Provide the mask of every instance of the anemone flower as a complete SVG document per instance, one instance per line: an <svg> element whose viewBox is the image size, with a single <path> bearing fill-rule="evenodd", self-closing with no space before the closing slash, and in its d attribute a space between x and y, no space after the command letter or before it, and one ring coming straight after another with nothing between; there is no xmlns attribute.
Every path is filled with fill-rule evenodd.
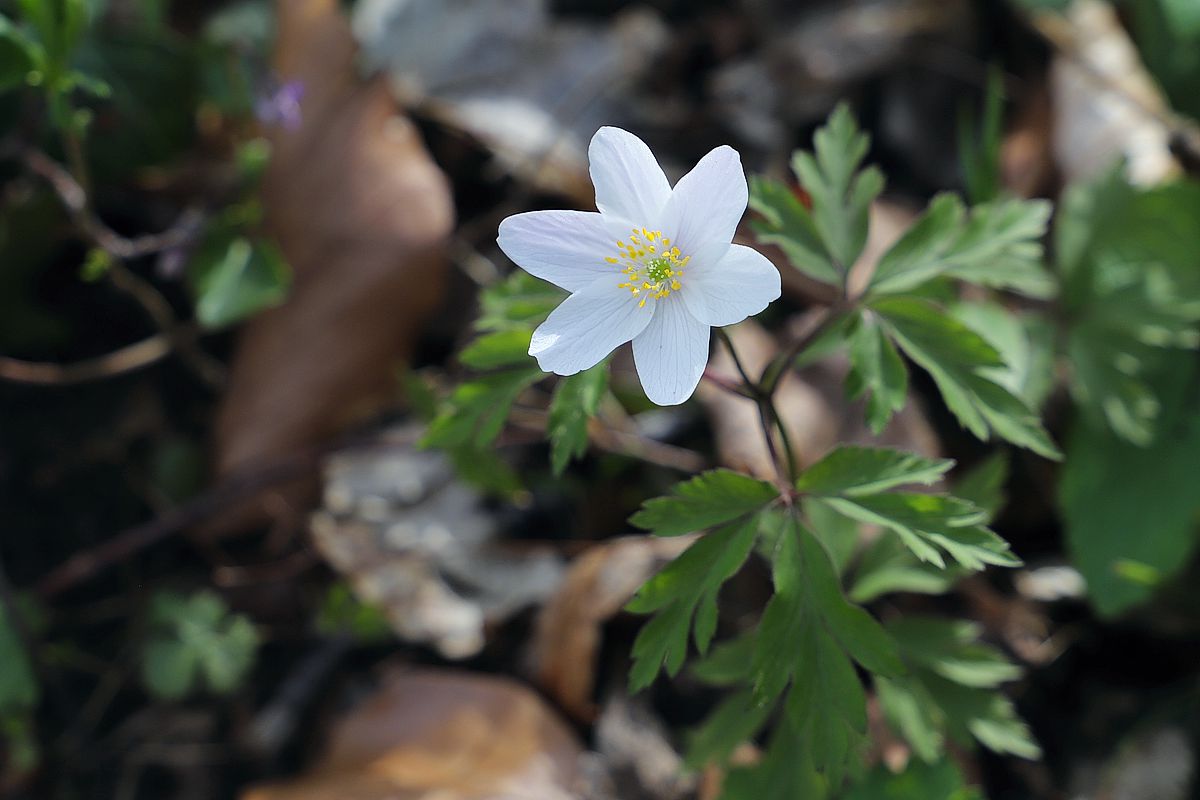
<svg viewBox="0 0 1200 800"><path fill-rule="evenodd" d="M632 341L635 367L648 398L659 405L676 405L691 397L708 361L710 327L731 325L764 310L781 293L780 274L768 259L752 248L731 243L748 203L748 189L738 152L725 145L712 150L672 188L646 143L620 128L603 127L594 135L588 152L598 212L546 210L510 216L499 225L498 245L520 268L571 293L534 332L529 352L544 370L567 376L592 367L625 342Z"/></svg>

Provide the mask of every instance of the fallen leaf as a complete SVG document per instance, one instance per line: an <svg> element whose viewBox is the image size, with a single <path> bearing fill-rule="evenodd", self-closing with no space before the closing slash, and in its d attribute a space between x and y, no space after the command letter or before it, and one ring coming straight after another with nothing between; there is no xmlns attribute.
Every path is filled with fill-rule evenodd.
<svg viewBox="0 0 1200 800"><path fill-rule="evenodd" d="M476 800L571 800L577 796L572 789L579 776L580 746L568 726L529 689L507 678L448 671L404 671L389 674L382 687L335 725L326 750L306 774L296 779L252 788L241 794L242 800Z"/></svg>
<svg viewBox="0 0 1200 800"><path fill-rule="evenodd" d="M544 606L539 616L532 646L533 671L537 684L568 713L580 720L592 720L596 711L592 698L603 623L621 610L641 585L665 564L683 552L694 540L693 536L666 538L635 536L617 539L591 548L577 558L567 572L558 590Z"/></svg>
<svg viewBox="0 0 1200 800"><path fill-rule="evenodd" d="M270 132L273 153L261 193L267 222L295 276L286 303L255 318L241 334L217 420L216 469L222 476L244 465L277 459L318 442L373 411L394 394L394 365L405 356L440 299L445 269L444 242L453 226L454 212L447 180L429 156L414 125L398 113L383 77L365 83L358 78L352 34L335 0L278 0L279 33L274 65L281 79L304 84L300 126L292 131L278 126ZM224 518L221 531L261 520L263 501ZM301 506L312 486L292 487L281 493L287 502Z"/></svg>
<svg viewBox="0 0 1200 800"><path fill-rule="evenodd" d="M478 493L456 478L447 459L440 452L415 450L410 446L364 448L339 454L327 464L324 508L313 516L311 528L315 547L336 571L342 574L360 600L383 610L396 634L407 641L433 645L446 658L463 658L478 654L485 642L485 628L551 596L564 576L560 557L547 547L506 547L496 540L498 525L483 508ZM400 433L395 439L412 439Z"/></svg>

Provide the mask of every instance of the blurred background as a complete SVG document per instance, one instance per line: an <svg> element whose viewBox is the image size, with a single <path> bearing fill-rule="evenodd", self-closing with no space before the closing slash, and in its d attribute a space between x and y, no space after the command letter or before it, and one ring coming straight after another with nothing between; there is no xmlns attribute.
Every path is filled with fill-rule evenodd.
<svg viewBox="0 0 1200 800"><path fill-rule="evenodd" d="M873 209L868 267L938 192L1051 198L1058 210L1046 257L1062 285L1043 301L1005 301L1014 314L995 344L1015 366L1012 390L1036 406L1068 456L1062 464L976 440L959 428L928 381L882 436L887 444L958 458L999 512L994 524L1027 566L965 579L944 595L902 594L880 602L970 618L1025 671L1007 690L1041 750L1040 759L953 747L944 765L917 768L906 744L871 711L871 782L847 797L1144 800L1199 798L1200 621L1195 550L1200 519L1200 131L1200 3L1195 0L642 0L252 0L203 3L166 0L0 0L0 654L0 796L76 798L608 798L660 800L719 797L720 769L681 772L688 732L721 697L685 673L630 698L624 684L639 619L620 611L634 590L681 547L632 533L625 520L643 500L706 465L765 470L753 408L705 387L684 407L653 409L640 394L627 351L613 361L614 402L602 408L586 458L554 478L545 441L547 389L528 389L494 447L471 455L417 447L424 428L466 370L456 358L481 311L478 296L513 270L494 243L500 219L531 208L594 208L585 147L599 125L620 125L646 139L673 181L714 145L733 144L749 172L787 178L789 159L840 100L849 101L889 182ZM841 387L847 366L835 357L791 376L780 409L810 462L837 442L872 440ZM761 364L830 297L766 247L785 275L783 298L735 338ZM723 630L758 611L767 594L765 571L748 566L722 594Z"/></svg>

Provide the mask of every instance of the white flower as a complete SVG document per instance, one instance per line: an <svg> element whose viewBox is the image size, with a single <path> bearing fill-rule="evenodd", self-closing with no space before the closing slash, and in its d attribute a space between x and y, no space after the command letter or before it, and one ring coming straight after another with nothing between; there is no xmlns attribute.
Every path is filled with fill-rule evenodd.
<svg viewBox="0 0 1200 800"><path fill-rule="evenodd" d="M692 395L708 360L710 327L731 325L763 310L781 294L780 274L767 258L751 248L731 243L748 203L748 189L738 153L727 145L712 150L672 188L647 145L628 131L604 126L593 136L588 153L599 213L572 211L535 211L508 217L499 226L498 245L519 267L572 293L533 334L530 351L544 370L568 376L594 366L621 344L632 340L636 368L648 398L659 405L679 404Z"/></svg>

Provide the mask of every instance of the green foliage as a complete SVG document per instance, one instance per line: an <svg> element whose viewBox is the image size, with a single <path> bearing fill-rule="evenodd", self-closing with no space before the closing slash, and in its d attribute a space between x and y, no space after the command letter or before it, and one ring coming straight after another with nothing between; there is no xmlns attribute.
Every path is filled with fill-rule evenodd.
<svg viewBox="0 0 1200 800"><path fill-rule="evenodd" d="M912 453L889 449L845 445L837 448L804 471L795 484L800 491L819 495L850 496L873 494L906 484L932 484L941 478L955 463L950 459L931 459Z"/></svg>
<svg viewBox="0 0 1200 800"><path fill-rule="evenodd" d="M988 370L1006 367L999 353L981 336L928 301L897 297L873 301L871 305L900 349L927 372L935 381L947 406L965 427L984 441L993 434L1049 458L1060 458L1061 454L1043 427L1037 412L1023 400L995 381Z"/></svg>
<svg viewBox="0 0 1200 800"><path fill-rule="evenodd" d="M547 432L551 445L551 465L555 475L562 475L570 460L581 457L586 451L588 439L587 425L590 418L595 415L608 387L608 361L603 361L592 368L560 380L550 406Z"/></svg>
<svg viewBox="0 0 1200 800"><path fill-rule="evenodd" d="M1132 18L1132 31L1144 63L1164 90L1173 107L1195 119L1200 119L1200 98L1195 90L1197 78L1200 74L1200 6L1191 0L1123 0L1122 5L1128 9Z"/></svg>
<svg viewBox="0 0 1200 800"><path fill-rule="evenodd" d="M851 400L866 396L866 418L872 433L881 433L894 413L900 411L907 402L908 388L908 375L907 370L895 347L884 331L875 315L865 313L855 316L852 331L848 339L850 364L851 368L846 380L846 391Z"/></svg>
<svg viewBox="0 0 1200 800"><path fill-rule="evenodd" d="M224 327L243 320L265 309L279 304L285 299L291 282L291 272L278 249L269 242L240 235L218 234L205 243L190 262L189 276L195 300L197 319L208 328Z"/></svg>
<svg viewBox="0 0 1200 800"><path fill-rule="evenodd" d="M0 605L0 664L4 665L0 672L0 716L33 708L38 702L40 691L31 663L17 630L4 607Z"/></svg>
<svg viewBox="0 0 1200 800"><path fill-rule="evenodd" d="M1171 371L1171 365L1189 360L1181 351L1200 346L1200 270L1196 270L1196 253L1200 251L1200 184L1177 183L1150 190L1133 189L1116 170L1095 183L1068 191L1056 226L1057 260L1066 290L1065 300L1072 322L1068 332L1067 355L1071 368L1071 387L1075 398L1089 416L1103 419L1118 436L1143 446L1151 441L1161 405L1154 376Z"/></svg>
<svg viewBox="0 0 1200 800"><path fill-rule="evenodd" d="M983 796L978 789L967 786L960 771L953 761L945 759L932 763L912 760L901 773L891 774L884 766L877 767L849 791L839 796L839 800L983 800Z"/></svg>
<svg viewBox="0 0 1200 800"><path fill-rule="evenodd" d="M669 676L677 674L687 655L688 632L692 629L697 651L706 652L716 631L718 610L717 594L722 584L739 569L751 551L758 533L759 518L752 516L744 520L713 531L700 539L645 584L627 606L631 612L655 615L640 631L632 650L634 662L630 676L631 689L637 691L649 685L664 665Z"/></svg>
<svg viewBox="0 0 1200 800"><path fill-rule="evenodd" d="M966 746L973 739L992 751L1028 758L1040 757L1040 749L1008 700L993 689L1020 676L1020 670L1006 660L999 651L978 641L978 627L958 621L911 617L890 622L886 628L897 641L909 670L908 674L875 682L881 706L890 724L909 742L917 756L931 764L943 756L947 738Z"/></svg>
<svg viewBox="0 0 1200 800"><path fill-rule="evenodd" d="M882 256L872 277L868 291L874 295L898 294L911 291L938 277L948 276L985 286L1012 289L1034 297L1046 297L1053 293L1054 283L1042 264L1042 249L1039 239L1045 232L1051 209L1050 203L1042 201L999 200L975 206L969 212L955 195L941 194L932 200L926 213Z"/></svg>
<svg viewBox="0 0 1200 800"><path fill-rule="evenodd" d="M727 469L718 469L702 473L689 480L675 485L670 496L655 498L644 503L642 509L629 518L632 524L661 536L676 536L721 524L758 510L778 497L778 491L770 484Z"/></svg>
<svg viewBox="0 0 1200 800"><path fill-rule="evenodd" d="M1003 130L1004 72L999 66L993 65L989 70L987 87L982 112L977 120L975 114L965 106L960 109L958 125L958 148L964 183L970 200L975 203L987 202L995 199L1000 195L1001 172L1000 159Z"/></svg>
<svg viewBox="0 0 1200 800"><path fill-rule="evenodd" d="M376 606L360 601L345 583L335 583L327 592L318 610L315 623L318 631L329 636L342 636L349 635L362 642L369 643L385 641L393 636L391 627L384 612Z"/></svg>
<svg viewBox="0 0 1200 800"><path fill-rule="evenodd" d="M459 358L464 365L480 370L521 365L528 366L530 358L528 354L532 331L528 329L514 328L489 333L479 337L461 352Z"/></svg>
<svg viewBox="0 0 1200 800"><path fill-rule="evenodd" d="M1200 499L1195 483L1200 471L1200 422L1195 393L1200 372L1195 360L1157 381L1158 395L1165 406L1158 418L1155 438L1143 447L1125 441L1102 426L1081 419L1068 437L1068 454L1060 485L1060 500L1071 558L1086 580L1090 599L1101 614L1114 615L1150 598L1155 583L1137 579L1137 575L1151 569L1159 580L1175 574L1188 563L1197 546ZM1131 561L1142 566L1140 570L1129 571Z"/></svg>
<svg viewBox="0 0 1200 800"><path fill-rule="evenodd" d="M440 413L431 424L423 441L423 445L449 448L462 447L481 449L491 445L502 429L512 405L522 391L543 377L536 367L525 367L490 373L456 387Z"/></svg>
<svg viewBox="0 0 1200 800"><path fill-rule="evenodd" d="M475 325L482 331L497 331L517 329L527 329L531 331L561 302L565 295L561 290L551 284L537 279L519 269L500 282L482 291L480 298L480 316Z"/></svg>
<svg viewBox="0 0 1200 800"><path fill-rule="evenodd" d="M202 591L189 596L163 592L155 595L151 603L148 636L143 653L142 676L148 689L161 699L179 699L203 686L216 693L225 694L237 688L254 663L259 641L257 632L248 617L230 612L224 601L212 592Z"/></svg>
<svg viewBox="0 0 1200 800"><path fill-rule="evenodd" d="M832 284L841 284L866 244L869 205L883 189L885 179L876 168L859 169L869 149L869 137L859 129L848 106L842 104L834 111L827 124L815 133L813 153L798 151L793 158L792 167L801 185L811 199L810 212L786 186L764 179L755 179L751 185L751 207L765 218L754 227L762 241L779 245L796 268L814 278Z"/></svg>

